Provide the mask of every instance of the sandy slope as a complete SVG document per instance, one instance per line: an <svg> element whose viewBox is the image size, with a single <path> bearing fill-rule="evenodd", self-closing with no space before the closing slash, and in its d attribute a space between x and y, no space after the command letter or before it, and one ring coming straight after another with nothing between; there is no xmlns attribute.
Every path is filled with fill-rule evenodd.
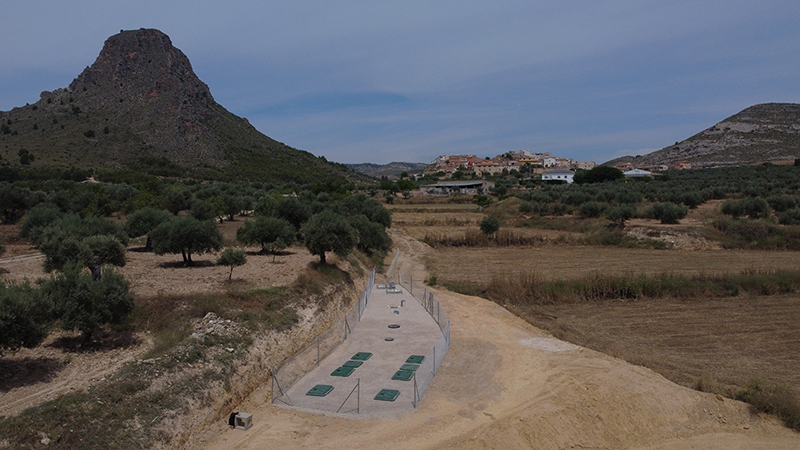
<svg viewBox="0 0 800 450"><path fill-rule="evenodd" d="M451 318L451 349L416 412L389 419L352 419L286 409L268 404L263 394L244 403L239 410L254 413L254 427L247 431L225 429L224 424L208 433L208 449L314 448L385 448L391 445L404 448L485 449L540 448L739 449L800 449L800 436L771 418L752 416L745 404L683 388L642 367L633 366L615 358L553 339L495 304L481 299L437 290L436 294ZM425 251L424 245L396 234L392 236L401 252L400 266L422 280L425 275L419 258Z"/></svg>

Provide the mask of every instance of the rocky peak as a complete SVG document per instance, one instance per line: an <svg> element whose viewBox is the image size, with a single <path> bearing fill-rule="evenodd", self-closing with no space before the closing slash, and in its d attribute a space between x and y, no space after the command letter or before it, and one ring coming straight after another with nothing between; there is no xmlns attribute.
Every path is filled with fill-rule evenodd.
<svg viewBox="0 0 800 450"><path fill-rule="evenodd" d="M206 104L213 99L207 86L193 72L190 61L183 52L173 46L170 38L159 30L151 29L141 29L133 31L123 31L107 39L96 61L82 72L70 85L70 89L77 98L84 96L111 96L119 98L126 98L132 94L152 98L158 97L166 94L203 100Z"/></svg>

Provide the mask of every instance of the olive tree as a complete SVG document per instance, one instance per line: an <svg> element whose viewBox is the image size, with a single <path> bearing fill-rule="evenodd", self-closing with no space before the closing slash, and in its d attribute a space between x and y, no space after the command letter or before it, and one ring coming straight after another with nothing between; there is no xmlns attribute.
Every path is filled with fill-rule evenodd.
<svg viewBox="0 0 800 450"><path fill-rule="evenodd" d="M247 245L260 244L263 252L272 252L273 254L280 250L289 246L294 242L296 231L292 224L283 219L272 217L258 216L253 220L246 220L243 226L237 230L237 240Z"/></svg>
<svg viewBox="0 0 800 450"><path fill-rule="evenodd" d="M152 251L152 241L149 234L162 223L166 222L170 219L170 215L166 211L154 208L146 208L135 211L129 215L125 224L124 229L130 238L134 238L147 235L145 247L145 251Z"/></svg>
<svg viewBox="0 0 800 450"><path fill-rule="evenodd" d="M153 250L157 255L170 254L181 254L185 265L193 265L192 254L201 254L220 250L222 243L222 234L212 220L201 221L189 216L173 217L170 221L163 223L150 233L153 243Z"/></svg>
<svg viewBox="0 0 800 450"><path fill-rule="evenodd" d="M22 347L33 348L42 342L45 338L53 321L51 305L28 284L8 284L0 279L0 356L5 351L15 351Z"/></svg>
<svg viewBox="0 0 800 450"><path fill-rule="evenodd" d="M305 245L311 254L320 256L320 264L326 264L326 258L325 253L332 250L337 256L342 257L347 256L357 243L357 233L348 223L344 217L329 210L326 210L311 217L304 225L302 229L305 240Z"/></svg>
<svg viewBox="0 0 800 450"><path fill-rule="evenodd" d="M77 329L82 333L85 343L90 341L95 330L101 325L122 323L132 310L134 305L133 298L129 290L129 282L120 274L110 268L104 269L102 278L96 280L78 264L69 264L59 273L43 283L41 289L42 296L53 306L54 315L60 319L61 328L65 330Z"/></svg>
<svg viewBox="0 0 800 450"><path fill-rule="evenodd" d="M221 253L216 262L217 265L221 265L230 267L229 282L232 278L232 273L234 268L246 264L246 256L244 250L231 248L227 248Z"/></svg>

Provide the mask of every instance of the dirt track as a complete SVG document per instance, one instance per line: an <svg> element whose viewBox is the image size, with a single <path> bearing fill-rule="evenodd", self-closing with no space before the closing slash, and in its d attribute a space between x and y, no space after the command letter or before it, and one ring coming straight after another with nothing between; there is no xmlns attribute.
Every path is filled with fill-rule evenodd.
<svg viewBox="0 0 800 450"><path fill-rule="evenodd" d="M800 447L800 435L785 428L775 419L751 415L746 404L684 388L643 367L633 366L615 358L554 339L491 302L444 291L434 291L451 318L451 349L416 412L393 419L353 419L294 411L271 405L263 398L253 398L242 404L239 410L254 413L254 427L247 431L227 430L223 424L207 433L208 449L310 448L384 448L393 444L404 448L487 449L540 448L735 449L795 449ZM402 255L398 264L419 279L425 279L422 260L427 247L395 232L393 238Z"/></svg>

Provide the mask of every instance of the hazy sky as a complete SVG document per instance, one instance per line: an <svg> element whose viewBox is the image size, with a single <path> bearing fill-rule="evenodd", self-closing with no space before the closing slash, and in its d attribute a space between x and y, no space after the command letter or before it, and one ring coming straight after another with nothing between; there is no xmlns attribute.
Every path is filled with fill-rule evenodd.
<svg viewBox="0 0 800 450"><path fill-rule="evenodd" d="M602 162L620 155L648 153L688 137L753 104L771 102L800 103L800 0L665 1L571 0L534 1L234 1L79 1L0 0L0 111L38 101L40 91L65 87L98 56L105 39L123 29L156 28L164 32L189 58L197 75L208 84L215 100L274 139L337 162L429 162L438 155L472 153L482 157L522 149Z"/></svg>

